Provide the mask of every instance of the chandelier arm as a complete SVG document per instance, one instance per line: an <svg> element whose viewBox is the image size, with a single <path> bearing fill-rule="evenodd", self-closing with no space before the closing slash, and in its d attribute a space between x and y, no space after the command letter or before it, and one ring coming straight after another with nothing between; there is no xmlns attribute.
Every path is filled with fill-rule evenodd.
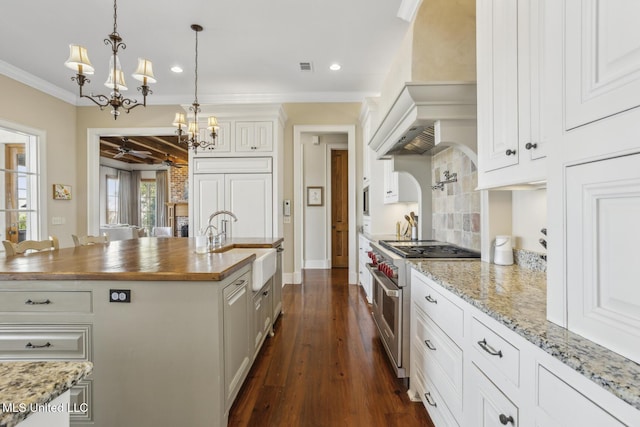
<svg viewBox="0 0 640 427"><path fill-rule="evenodd" d="M82 94L80 95L82 98L86 98L90 100L100 107L102 110L106 107L111 104L111 99L104 95L94 95L93 93L89 95ZM98 100L104 101L102 102L104 103L99 102Z"/></svg>

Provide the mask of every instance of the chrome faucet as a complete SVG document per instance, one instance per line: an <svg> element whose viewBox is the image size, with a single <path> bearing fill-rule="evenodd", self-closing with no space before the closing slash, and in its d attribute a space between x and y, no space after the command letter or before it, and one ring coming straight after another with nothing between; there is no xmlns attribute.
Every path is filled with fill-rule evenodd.
<svg viewBox="0 0 640 427"><path fill-rule="evenodd" d="M215 247L219 246L226 241L227 233L227 228L226 226L227 220L222 220L222 230L215 235L212 240L211 243L212 246ZM212 221L216 216L224 214L231 216L236 223L238 220L235 214L230 211L226 210L220 210L211 214L208 220L208 225L207 229L211 229L209 227L217 228L211 224Z"/></svg>

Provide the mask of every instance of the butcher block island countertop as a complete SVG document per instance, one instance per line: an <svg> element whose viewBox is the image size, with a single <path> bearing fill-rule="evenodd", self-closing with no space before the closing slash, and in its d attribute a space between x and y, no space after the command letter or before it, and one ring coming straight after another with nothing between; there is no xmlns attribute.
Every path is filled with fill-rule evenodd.
<svg viewBox="0 0 640 427"><path fill-rule="evenodd" d="M124 280L147 281L220 281L254 260L256 255L248 253L235 253L227 251L236 247L251 248L267 248L279 246L283 238L255 238L231 239L213 253L195 254L195 238L165 238L145 237L143 238L111 242L106 245L94 245L61 249L57 251L34 253L0 259L0 280Z"/></svg>
<svg viewBox="0 0 640 427"><path fill-rule="evenodd" d="M71 402L87 403L87 413L72 414L73 427L104 427L123 426L152 427L163 426L226 427L229 410L272 326L275 279L268 281L260 291L252 290L252 263L257 255L250 251L228 251L234 248L277 248L284 239L272 238L229 240L215 253L195 254L195 238L149 237L97 245L20 255L0 259L0 362L25 360L93 362L93 372L70 390Z"/></svg>

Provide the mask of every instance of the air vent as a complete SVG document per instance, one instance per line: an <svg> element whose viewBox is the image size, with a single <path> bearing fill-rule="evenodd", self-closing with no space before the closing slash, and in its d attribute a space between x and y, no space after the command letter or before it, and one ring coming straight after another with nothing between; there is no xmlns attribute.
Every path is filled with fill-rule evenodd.
<svg viewBox="0 0 640 427"><path fill-rule="evenodd" d="M313 71L313 67L311 62L301 62L299 63L300 71L305 72L311 72Z"/></svg>

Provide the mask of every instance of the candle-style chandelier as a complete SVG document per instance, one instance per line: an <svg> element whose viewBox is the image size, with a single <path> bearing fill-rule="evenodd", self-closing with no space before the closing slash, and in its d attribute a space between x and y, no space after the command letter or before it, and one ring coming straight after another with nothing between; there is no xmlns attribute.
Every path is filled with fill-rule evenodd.
<svg viewBox="0 0 640 427"><path fill-rule="evenodd" d="M189 109L193 114L192 120L187 124L185 113L181 112L176 113L174 120L173 125L177 127L178 143L187 145L188 148L192 148L196 154L199 147L213 149L216 145L218 126L217 118L213 116L208 117L207 126L211 140L200 140L199 132L198 115L201 112L198 100L198 33L202 31L203 27L197 24L192 24L191 28L195 33L195 99Z"/></svg>
<svg viewBox="0 0 640 427"><path fill-rule="evenodd" d="M70 44L70 56L64 65L76 71L76 76L70 78L78 83L80 97L89 99L102 109L108 106L112 108L111 112L115 120L119 116L121 107L127 114L132 109L141 105L146 106L146 96L153 93L149 88L149 84L156 83L152 68L152 62L139 57L137 69L132 75L136 80L142 81L142 86L137 88L143 95L143 103L123 96L121 92L127 90L123 72L117 54L120 49L126 49L126 45L117 31L117 2L114 0L114 17L113 31L104 41L105 45L110 45L112 50L109 66L109 74L105 86L113 91L108 95L83 95L83 85L91 81L85 76L94 74L94 69L88 57L87 49L83 46Z"/></svg>

